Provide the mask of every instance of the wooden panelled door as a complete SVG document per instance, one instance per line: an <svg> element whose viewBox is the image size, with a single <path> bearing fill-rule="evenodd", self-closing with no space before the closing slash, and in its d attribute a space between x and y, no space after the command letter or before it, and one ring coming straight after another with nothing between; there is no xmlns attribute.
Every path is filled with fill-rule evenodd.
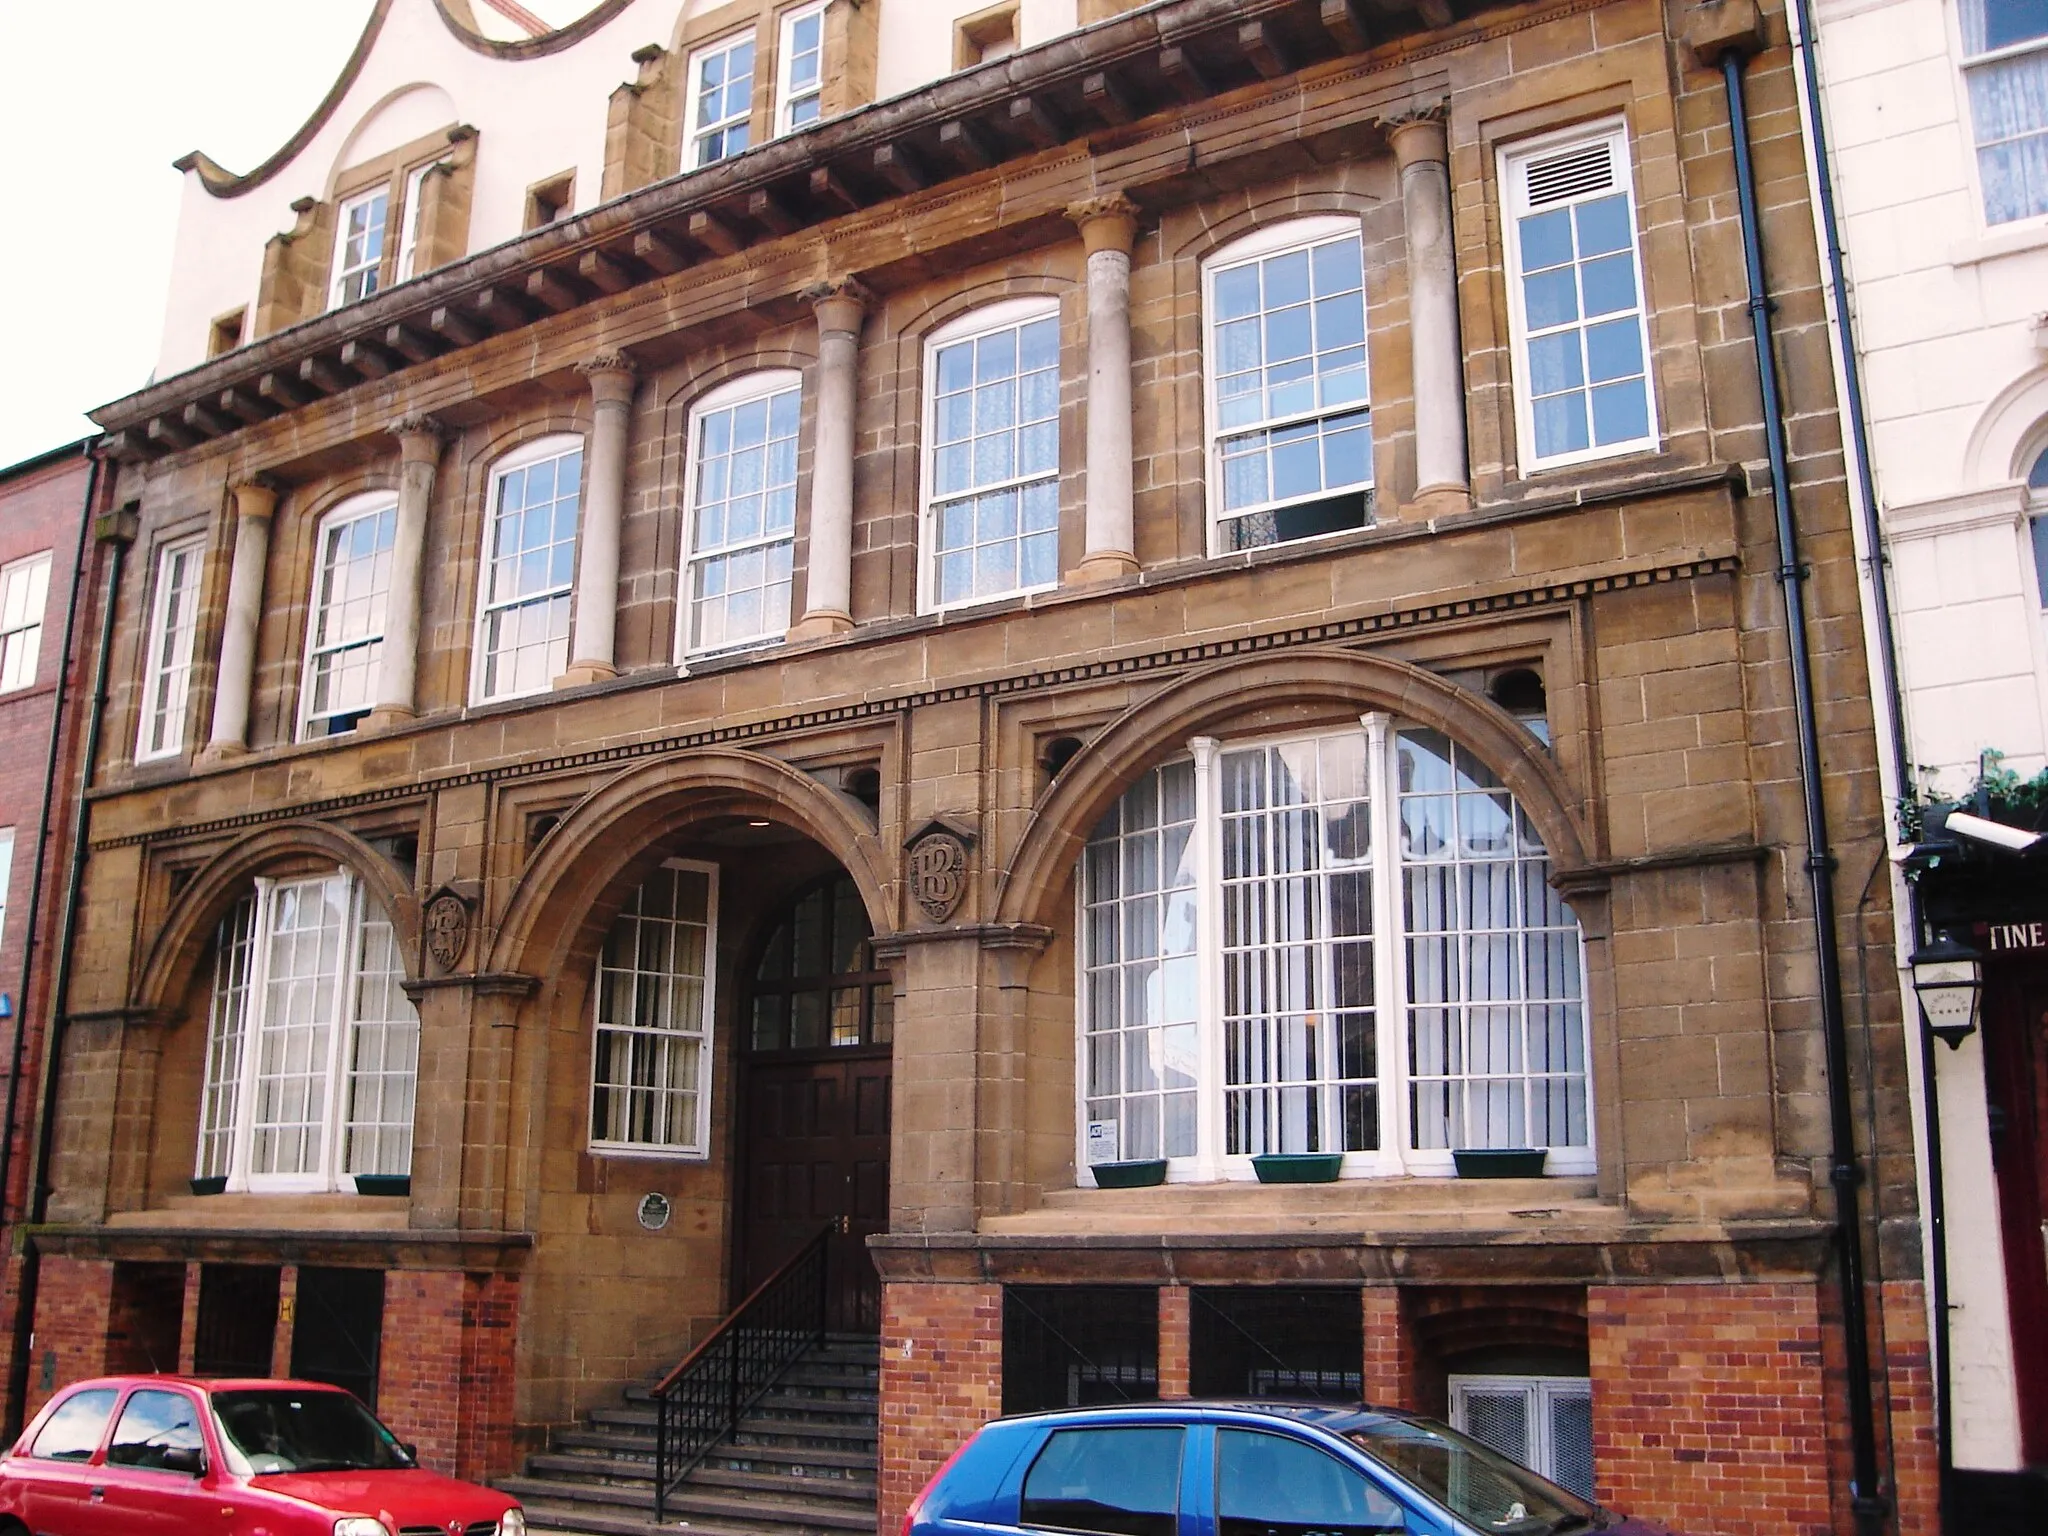
<svg viewBox="0 0 2048 1536"><path fill-rule="evenodd" d="M865 1239L888 1228L893 1002L888 975L873 966L868 919L850 878L840 875L800 892L772 925L751 977L741 1128L742 1158L736 1298L742 1298L828 1224L828 1326L836 1332L879 1332L880 1287Z"/></svg>

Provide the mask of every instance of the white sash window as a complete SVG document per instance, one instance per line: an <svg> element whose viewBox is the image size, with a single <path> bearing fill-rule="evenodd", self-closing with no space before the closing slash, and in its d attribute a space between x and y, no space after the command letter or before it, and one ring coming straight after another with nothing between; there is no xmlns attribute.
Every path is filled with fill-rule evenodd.
<svg viewBox="0 0 2048 1536"><path fill-rule="evenodd" d="M196 1175L224 1179L229 1190L313 1191L350 1188L352 1176L409 1174L419 1029L417 1013L399 986L403 972L391 923L376 910L355 878L338 873L310 879L264 880L228 914L218 929Z"/></svg>
<svg viewBox="0 0 2048 1536"><path fill-rule="evenodd" d="M590 1142L593 1150L692 1157L708 1156L716 933L716 866L673 859L643 884L613 923L599 957L593 994L594 1024Z"/></svg>
<svg viewBox="0 0 2048 1536"><path fill-rule="evenodd" d="M1250 1156L1277 1153L1341 1153L1346 1173L1450 1173L1454 1148L1546 1148L1549 1173L1588 1172L1593 1165L1581 936L1576 920L1548 883L1549 861L1533 826L1495 774L1440 733L1373 715L1351 729L1242 745L1197 738L1189 756L1142 774L1092 834L1080 867L1080 1162L1167 1158L1173 1178L1251 1177Z"/></svg>

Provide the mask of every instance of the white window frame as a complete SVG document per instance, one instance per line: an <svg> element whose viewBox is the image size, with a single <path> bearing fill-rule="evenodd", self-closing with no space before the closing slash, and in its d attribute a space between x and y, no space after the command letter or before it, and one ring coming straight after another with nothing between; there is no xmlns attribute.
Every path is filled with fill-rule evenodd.
<svg viewBox="0 0 2048 1536"><path fill-rule="evenodd" d="M1222 448L1223 439L1364 410L1369 440L1373 426L1369 274L1364 273L1363 221L1351 215L1311 215L1266 226L1226 244L1204 258L1201 264L1202 374L1204 413L1204 478L1207 508L1207 547L1211 557L1230 553L1221 537L1224 523L1362 491L1368 499L1363 528L1375 522L1371 499L1377 484L1376 464L1368 457L1368 478L1359 485L1325 489L1226 513L1224 507ZM1360 241L1363 301L1366 305L1367 398L1360 405L1318 406L1311 410L1225 427L1219 421L1216 276L1245 263L1317 245L1347 234ZM1285 542L1291 546L1354 533L1357 529L1340 529Z"/></svg>
<svg viewBox="0 0 2048 1536"><path fill-rule="evenodd" d="M390 238L390 188L387 182L340 201L336 211L335 236L327 309L333 310L370 297L380 290L383 257ZM354 210L367 207L379 201L383 203L382 219L377 223L378 237L375 257L351 265L346 262L350 215ZM350 297L345 291L350 278L366 273L370 276L362 293Z"/></svg>
<svg viewBox="0 0 2048 1536"><path fill-rule="evenodd" d="M203 577L203 535L168 542L158 548L149 602L149 629L134 760L139 763L176 756L184 750L190 699L190 681ZM149 732L156 712L151 703L162 688L166 694L163 710L166 726L163 740L152 746ZM191 577L187 585L175 589L168 580L173 569L181 567ZM187 598L183 613L168 612L169 600L175 590Z"/></svg>
<svg viewBox="0 0 2048 1536"><path fill-rule="evenodd" d="M570 602L568 644L573 645L576 596L575 578L580 559L588 464L588 444L581 434L550 434L505 455L494 464L488 479L481 546L478 561L476 612L473 628L470 703L480 705L539 695L553 686L553 679L529 689L485 693L488 660L485 649L488 622L492 614L567 596ZM571 558L571 574L567 583L513 600L494 603L491 593L492 548L498 521L500 486L506 474L572 451L580 450L584 460L579 470L576 547Z"/></svg>
<svg viewBox="0 0 2048 1536"><path fill-rule="evenodd" d="M325 655L337 655L345 651L381 647L389 619L388 573L384 599L384 613L374 635L322 646L317 641L324 604L321 590L328 574L327 553L329 536L341 527L389 513L395 517L397 501L394 493L374 492L351 498L327 513L317 525L314 543L314 568L309 599L304 662L302 672L298 729L299 739L309 739L316 721L375 708L377 683L373 669L370 699L358 709L330 710L316 715L312 707L318 661Z"/></svg>
<svg viewBox="0 0 2048 1536"><path fill-rule="evenodd" d="M424 183L427 176L444 163L437 160L426 162L411 169L405 176L401 211L402 231L394 282L401 283L420 274L414 270L419 244Z"/></svg>
<svg viewBox="0 0 2048 1536"><path fill-rule="evenodd" d="M775 92L775 136L779 137L814 125L822 119L822 90L824 74L824 18L829 0L814 0L785 11L779 19ZM819 22L818 72L815 82L800 92L793 88L794 31L801 22L815 17ZM802 124L792 122L792 113L799 102L819 101L819 115Z"/></svg>
<svg viewBox="0 0 2048 1536"><path fill-rule="evenodd" d="M1992 221L1988 205L1970 81L1972 71L2037 54L2043 55L2043 68L2048 70L2048 33L1977 54L1970 54L1963 13L1966 0L1959 0L1950 10L1948 24L1952 30L1958 65L1955 76L1958 122L1966 140L1969 182L1972 189L1980 228L1987 232L2038 231L2048 222L2048 207L2010 219Z"/></svg>
<svg viewBox="0 0 2048 1536"><path fill-rule="evenodd" d="M1470 1436L1468 1405L1470 1396L1476 1393L1500 1396L1520 1395L1526 1404L1528 1433L1525 1442L1526 1458L1503 1451L1539 1475L1556 1481L1556 1448L1554 1442L1552 1404L1559 1399L1592 1400L1591 1377L1518 1374L1487 1375L1454 1373L1448 1376L1450 1419L1453 1428Z"/></svg>
<svg viewBox="0 0 2048 1536"><path fill-rule="evenodd" d="M751 142L739 149L708 160L700 157L704 139L722 135L731 128L751 121L754 92L750 82L747 99L748 107L744 114L731 114L711 124L699 125L697 121L702 95L702 65L714 57L729 56L743 46L754 50L749 65L750 81L758 72L758 30L751 26L716 39L690 52L683 122L683 171L692 171L733 158L754 147Z"/></svg>
<svg viewBox="0 0 2048 1536"><path fill-rule="evenodd" d="M606 1140L595 1136L599 1034L602 1028L597 1015L602 1003L602 942L592 970L590 1007L591 1039L584 1120L586 1146L594 1154L607 1157L703 1162L711 1157L710 1125L716 1043L720 881L718 866L704 861L678 858L665 860L660 868L704 874L707 884L705 952L701 1030L695 1038L700 1042L700 1074L693 1141L687 1146Z"/></svg>
<svg viewBox="0 0 2048 1536"><path fill-rule="evenodd" d="M1167 1158L1167 1181L1194 1183L1255 1180L1251 1154L1226 1152L1224 869L1221 757L1226 753L1276 745L1304 743L1357 730L1365 736L1371 827L1373 1001L1379 1148L1341 1153L1340 1178L1455 1175L1452 1149L1414 1148L1408 1061L1412 1025L1407 955L1409 930L1401 916L1403 892L1399 787L1395 781L1396 738L1402 730L1425 729L1379 711L1361 716L1356 726L1277 732L1223 741L1197 736L1178 760L1194 759L1196 807L1191 853L1196 868L1198 986L1195 1154ZM1080 1187L1094 1186L1090 1154L1088 915L1085 871L1077 866L1074 913L1075 1054L1074 1059L1075 1166ZM1582 1177L1597 1170L1596 1088L1583 928L1577 950L1578 1000L1585 1083L1586 1144L1548 1149L1545 1177ZM1338 1082L1333 1069L1321 1082Z"/></svg>
<svg viewBox="0 0 2048 1536"><path fill-rule="evenodd" d="M1057 548L1058 529L1055 525L1055 571L1051 580L994 593L940 602L937 598L937 521L940 504L1008 489L1021 489L1051 479L1057 497L1065 445L1057 444L1052 474L1019 475L940 497L937 485L938 354L942 349L1046 318L1061 319L1061 300L1056 296L1029 296L999 301L974 310L936 329L925 340L922 362L922 432L918 599L920 613L941 613L1056 590L1059 584ZM1057 443L1062 413L1057 403L1053 419ZM1059 372L1063 380L1065 363L1063 337Z"/></svg>
<svg viewBox="0 0 2048 1536"><path fill-rule="evenodd" d="M366 923L378 921L391 928L389 918L369 911L371 899L359 879L344 870L327 875L289 879L258 877L254 882L242 986L246 992L234 1042L234 1075L215 1078L214 1062L224 1051L221 993L226 955L217 955L202 1073L200 1121L193 1167L196 1177L225 1177L227 1192L298 1193L354 1190L349 1141L356 1124L353 1092L363 973L361 958ZM253 1171L257 1107L266 1032L276 1027L266 1017L274 938L272 917L279 889L288 886L320 886L341 905L342 917L324 1059L316 1067L324 1080L320 1105L321 1149L316 1167L284 1174ZM225 1169L210 1155L209 1138L226 1137ZM417 1114L417 1013L407 1001L415 1034L413 1074ZM220 928L224 935L237 910L231 908ZM218 1090L224 1116L209 1102ZM403 1021L377 1020L379 1027Z"/></svg>
<svg viewBox="0 0 2048 1536"><path fill-rule="evenodd" d="M0 568L0 691L12 691L33 686L38 678L41 634L47 612L49 579L52 565L52 552L47 550L13 561ZM7 673L18 669L25 674L12 683L6 681ZM18 616L8 617L19 595L22 612Z"/></svg>
<svg viewBox="0 0 2048 1536"><path fill-rule="evenodd" d="M1520 474L1529 475L1589 462L1658 451L1661 445L1655 353L1649 323L1651 311L1630 137L1624 119L1613 118L1500 146L1496 153L1511 341L1510 371L1516 417L1516 457ZM1637 438L1603 445L1592 442L1591 385L1587 381L1588 447L1546 456L1537 455L1530 373L1530 333L1525 313L1519 219L1530 212L1523 194L1522 168L1537 158L1603 142L1610 146L1610 164L1618 171L1613 189L1599 193L1602 198L1617 191L1626 198L1636 290L1635 317L1642 358L1647 434ZM1544 210L1568 208L1596 198L1574 193L1544 205ZM1583 340L1588 321L1582 314L1571 324ZM1567 327L1552 327L1544 335L1559 334Z"/></svg>
<svg viewBox="0 0 2048 1536"><path fill-rule="evenodd" d="M758 400L767 400L790 391L797 391L800 424L802 373L792 369L768 369L749 373L713 389L691 406L686 426L682 531L677 609L676 655L687 660L777 644L786 637L790 619L787 613L782 626L739 641L727 640L714 645L696 645L692 639L696 614L696 569L699 562L787 542L793 555L797 529L803 513L801 476L794 485L797 502L788 534L762 535L704 551L694 550L698 517L700 427L704 417ZM801 450L801 424L796 447Z"/></svg>
<svg viewBox="0 0 2048 1536"><path fill-rule="evenodd" d="M6 922L11 892L11 877L17 830L12 826L0 829L0 945L4 945Z"/></svg>

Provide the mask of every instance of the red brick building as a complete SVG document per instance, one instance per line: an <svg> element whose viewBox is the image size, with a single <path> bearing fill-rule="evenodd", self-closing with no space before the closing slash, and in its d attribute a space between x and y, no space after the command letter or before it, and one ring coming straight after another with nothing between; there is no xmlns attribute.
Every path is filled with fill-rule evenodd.
<svg viewBox="0 0 2048 1536"><path fill-rule="evenodd" d="M1884 848L1824 312L1780 16L1616 0L1406 8L1323 0L1002 6L607 3L545 38L497 44L425 0L390 0L319 117L247 176L188 157L187 251L160 383L103 409L126 542L57 1096L36 1380L97 1368L146 1334L192 1365L302 1363L358 1385L436 1465L503 1478L554 1520L653 1506L655 1468L587 1456L575 1424L670 1370L817 1240L835 1350L879 1356L878 1459L846 1453L837 1525L892 1529L921 1479L987 1414L1037 1404L1174 1393L1341 1392L1446 1413L1621 1505L1715 1533L1930 1525L1930 1433L1898 995L1890 968L1834 963L1890 933L1882 890L1816 915L1813 873L1859 882ZM1759 396L1744 231L1763 240L1787 446ZM713 1527L764 1474L715 1460L663 1498ZM1737 174L1722 57L1746 80L1756 208ZM598 98L584 78L630 55L639 72ZM1780 571L1812 610L1788 627Z"/></svg>

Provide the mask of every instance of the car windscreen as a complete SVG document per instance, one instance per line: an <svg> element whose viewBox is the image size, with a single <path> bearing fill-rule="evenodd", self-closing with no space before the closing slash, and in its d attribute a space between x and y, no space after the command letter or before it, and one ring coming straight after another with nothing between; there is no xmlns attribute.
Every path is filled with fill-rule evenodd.
<svg viewBox="0 0 2048 1536"><path fill-rule="evenodd" d="M217 1390L210 1397L224 1435L248 1463L252 1474L405 1468L414 1465L391 1433L354 1398L346 1392L259 1388Z"/></svg>
<svg viewBox="0 0 2048 1536"><path fill-rule="evenodd" d="M1346 1431L1347 1437L1369 1455L1480 1530L1507 1536L1541 1536L1606 1524L1603 1511L1478 1442L1434 1421L1390 1419Z"/></svg>

